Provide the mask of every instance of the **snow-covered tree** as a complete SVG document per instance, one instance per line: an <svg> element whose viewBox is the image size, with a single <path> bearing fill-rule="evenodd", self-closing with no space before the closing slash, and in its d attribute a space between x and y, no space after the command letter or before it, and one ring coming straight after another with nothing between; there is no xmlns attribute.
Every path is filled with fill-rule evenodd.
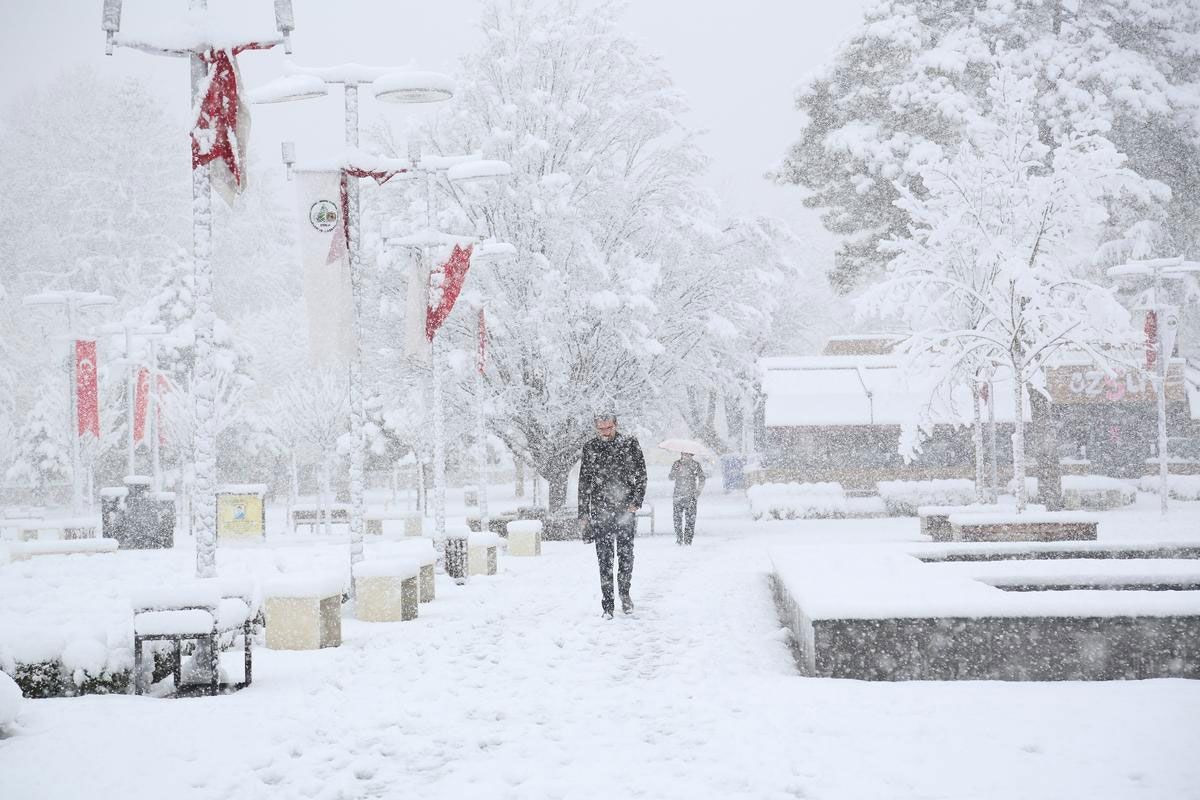
<svg viewBox="0 0 1200 800"><path fill-rule="evenodd" d="M933 375L944 395L969 382L980 366L999 365L1008 370L1015 402L1014 467L1020 507L1024 507L1024 429L1021 412L1028 391L1044 389L1044 366L1064 348L1087 352L1100 364L1111 364L1135 338L1128 314L1111 292L1085 279L1109 221L1109 200L1122 199L1144 204L1158 188L1124 167L1124 158L1102 134L1103 121L1090 125L1082 120L1048 146L1042 142L1035 111L1037 93L1034 81L999 63L986 91L990 107L968 125L966 140L949 155L919 169L924 190L920 196L900 185L897 204L911 221L907 236L884 244L891 257L885 279L864 293L861 309L867 314L901 319L913 332L904 346L917 370Z"/></svg>
<svg viewBox="0 0 1200 800"><path fill-rule="evenodd" d="M38 381L41 392L19 428L12 446L13 459L5 473L5 480L18 484L26 484L33 490L34 496L39 502L46 502L49 484L71 481L71 457L67 426L68 422L67 400L64 393L64 382L58 374L52 374L49 380Z"/></svg>
<svg viewBox="0 0 1200 800"><path fill-rule="evenodd" d="M764 331L771 314L763 301L784 282L784 260L765 224L720 222L722 216L694 181L706 163L680 121L684 106L659 63L616 29L616 4L486 2L482 14L483 48L465 59L455 101L419 134L427 138L426 153L480 152L512 164L513 177L499 190L451 189L441 197L441 227L513 243L517 262L472 270L462 305L469 310L452 315L443 334L447 349L460 351L459 363L469 364L474 337L474 304L484 303L488 321L486 392L493 401L489 417L494 433L549 481L551 507L564 503L567 476L591 430L594 412L614 409L626 424L677 413L684 407L687 387L713 384L748 371L741 346ZM465 368L456 397L473 397L476 390ZM406 146L384 135L384 147L401 156ZM394 208L399 215L424 213L423 204ZM747 255L755 249L771 252L759 264Z"/></svg>
<svg viewBox="0 0 1200 800"><path fill-rule="evenodd" d="M1149 251L1150 241L1159 240L1163 251L1196 255L1200 239L1200 7L1191 0L1139 0L1135 2L1060 0L1015 3L882 0L869 9L862 24L823 67L805 79L795 99L805 127L777 173L777 179L807 188L806 205L822 210L825 227L844 236L831 279L844 292L877 275L888 257L877 249L880 241L905 236L909 217L895 202L903 188L922 196L921 169L953 151L970 121L987 105L986 90L999 52L1011 53L1014 68L1038 87L1034 109L1044 142L1071 133L1079 123L1107 122L1107 137L1128 157L1131 170L1170 186L1172 195L1161 202L1164 216L1126 238L1126 250L1136 255ZM1131 220L1118 212L1109 223L1124 228Z"/></svg>

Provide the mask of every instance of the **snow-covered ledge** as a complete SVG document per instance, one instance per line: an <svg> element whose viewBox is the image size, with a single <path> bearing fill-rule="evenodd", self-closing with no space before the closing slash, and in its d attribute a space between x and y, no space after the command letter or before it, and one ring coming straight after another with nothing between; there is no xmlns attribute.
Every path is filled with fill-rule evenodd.
<svg viewBox="0 0 1200 800"><path fill-rule="evenodd" d="M1054 512L1005 510L982 513L965 513L951 514L948 519L952 530L952 540L959 541L995 542L1020 541L1095 541L1098 535L1099 517L1093 514L1071 511Z"/></svg>

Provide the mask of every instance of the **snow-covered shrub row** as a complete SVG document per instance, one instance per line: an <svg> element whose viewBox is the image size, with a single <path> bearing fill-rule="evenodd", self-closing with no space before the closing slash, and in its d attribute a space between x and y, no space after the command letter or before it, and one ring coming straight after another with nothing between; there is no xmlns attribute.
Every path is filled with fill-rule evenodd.
<svg viewBox="0 0 1200 800"><path fill-rule="evenodd" d="M1200 475L1168 475L1168 489L1169 497L1180 500L1200 500ZM1158 475L1142 477L1138 483L1138 488L1142 491L1158 494L1161 481Z"/></svg>
<svg viewBox="0 0 1200 800"><path fill-rule="evenodd" d="M0 734L10 727L15 720L22 700L22 691L13 679L4 672L0 672Z"/></svg>
<svg viewBox="0 0 1200 800"><path fill-rule="evenodd" d="M915 516L919 506L936 505L946 505L955 506L971 504L976 501L976 488L973 480L965 479L936 479L919 481L884 481L877 484L878 493L884 502L887 513L891 516Z"/></svg>
<svg viewBox="0 0 1200 800"><path fill-rule="evenodd" d="M133 663L131 650L126 641L105 641L100 637L77 637L69 640L53 635L40 635L24 627L18 634L10 628L0 632L0 671L11 677L26 697L39 698L126 692Z"/></svg>
<svg viewBox="0 0 1200 800"><path fill-rule="evenodd" d="M754 519L792 519L840 517L846 514L846 499L842 485L835 482L818 483L769 483L752 486L747 491Z"/></svg>

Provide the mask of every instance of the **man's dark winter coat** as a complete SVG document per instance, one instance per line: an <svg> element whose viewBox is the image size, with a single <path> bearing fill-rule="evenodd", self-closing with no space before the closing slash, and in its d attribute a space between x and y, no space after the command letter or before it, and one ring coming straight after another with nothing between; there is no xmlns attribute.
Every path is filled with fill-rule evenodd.
<svg viewBox="0 0 1200 800"><path fill-rule="evenodd" d="M612 440L606 441L598 437L591 439L583 448L578 488L578 515L581 519L608 516L628 511L629 507L639 507L643 504L647 482L646 468L643 454L637 439L617 433Z"/></svg>

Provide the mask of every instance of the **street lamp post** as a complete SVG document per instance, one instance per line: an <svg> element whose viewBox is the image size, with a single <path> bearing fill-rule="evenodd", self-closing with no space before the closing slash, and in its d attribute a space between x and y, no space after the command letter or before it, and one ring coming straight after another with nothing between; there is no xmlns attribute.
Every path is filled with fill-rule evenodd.
<svg viewBox="0 0 1200 800"><path fill-rule="evenodd" d="M387 243L417 249L421 258L419 272L410 279L424 277L426 289L425 307L431 307L429 300L431 265L430 252L433 247L476 242L476 237L444 234L432 230L432 184L435 176L442 176L452 185L462 185L499 180L511 174L511 166L505 162L469 156L445 156L434 158L422 158L419 146L411 142L406 170L424 178L426 197L426 229L418 234L390 239ZM438 368L437 337L435 333L429 337L429 373L431 382L434 447L434 506L435 542L445 539L445 450L441 384ZM486 243L480 246L483 261L507 259L515 252L511 245L503 243ZM419 311L410 307L409 314Z"/></svg>
<svg viewBox="0 0 1200 800"><path fill-rule="evenodd" d="M453 84L450 78L439 73L421 72L400 73L395 69L379 68L350 64L327 68L306 68L288 64L286 76L261 87L251 95L255 103L279 103L321 97L328 93L328 85L337 84L343 87L344 111L344 143L349 149L359 146L359 85L372 85L377 99L401 103L425 103L443 101L452 96ZM352 566L363 558L363 523L365 512L365 456L364 431L366 422L362 378L361 307L361 252L360 197L358 176L346 174L344 182L346 191L345 205L352 313L352 350L348 368L351 446L350 461L350 560ZM295 157L294 145L287 141L283 146L283 156L290 176Z"/></svg>
<svg viewBox="0 0 1200 800"><path fill-rule="evenodd" d="M46 306L63 306L66 312L67 336L69 343L77 339L76 320L83 309L115 305L115 297L94 292L69 291L50 291L25 296L21 301L25 307ZM81 481L81 463L78 424L77 385L78 378L75 353L69 353L68 384L69 408L68 431L71 448L72 470L72 511L77 514L81 512L83 504L83 489Z"/></svg>
<svg viewBox="0 0 1200 800"><path fill-rule="evenodd" d="M1163 516L1168 512L1169 471L1166 400L1167 362L1173 348L1167 346L1168 332L1173 333L1173 326L1166 321L1176 308L1162 302L1162 280L1167 279L1181 279L1187 275L1200 273L1200 262L1185 261L1180 257L1133 262L1108 269L1107 274L1111 277L1150 277L1153 282L1152 311L1155 315L1156 333L1155 339L1156 369L1153 381L1156 389L1157 411L1160 509Z"/></svg>
<svg viewBox="0 0 1200 800"><path fill-rule="evenodd" d="M193 386L196 412L194 501L198 501L196 540L196 574L200 579L216 576L215 435L216 366L214 362L215 317L213 309L212 235L212 185L210 163L197 155L197 146L206 154L213 153L214 129L193 128L192 166L194 301L193 313L196 357ZM231 56L244 47L266 49L283 43L286 52L291 52L290 35L294 25L291 0L274 0L276 27L280 38L261 38L234 46L215 44L216 36L198 29L193 44L181 47L120 36L122 0L104 0L101 29L106 33L105 53L111 55L115 46L128 47L152 54L188 58L190 64L191 108L201 108L201 90L209 81L209 59L220 51ZM189 11L201 20L206 18L207 0L188 0Z"/></svg>

